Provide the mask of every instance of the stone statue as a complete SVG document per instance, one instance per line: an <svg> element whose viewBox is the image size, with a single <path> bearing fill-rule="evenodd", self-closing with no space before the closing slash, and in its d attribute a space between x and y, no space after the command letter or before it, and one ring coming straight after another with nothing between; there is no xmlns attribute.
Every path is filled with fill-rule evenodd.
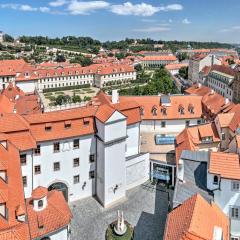
<svg viewBox="0 0 240 240"><path fill-rule="evenodd" d="M117 214L117 222L115 226L114 225L114 230L116 234L122 236L120 235L124 235L127 229L126 225L124 220L123 211L121 213L118 209Z"/></svg>

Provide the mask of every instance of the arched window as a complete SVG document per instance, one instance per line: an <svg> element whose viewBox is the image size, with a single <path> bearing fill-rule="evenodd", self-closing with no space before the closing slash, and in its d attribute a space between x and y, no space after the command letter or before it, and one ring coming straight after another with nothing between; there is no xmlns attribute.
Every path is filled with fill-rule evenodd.
<svg viewBox="0 0 240 240"><path fill-rule="evenodd" d="M157 107L155 106L153 106L152 111L153 116L157 116Z"/></svg>
<svg viewBox="0 0 240 240"><path fill-rule="evenodd" d="M213 179L213 183L214 185L218 185L219 179L217 175L215 175Z"/></svg>
<svg viewBox="0 0 240 240"><path fill-rule="evenodd" d="M165 108L161 108L161 111L163 115L167 115L167 109Z"/></svg>
<svg viewBox="0 0 240 240"><path fill-rule="evenodd" d="M39 200L38 203L38 208L42 208L43 206L43 200Z"/></svg>
<svg viewBox="0 0 240 240"><path fill-rule="evenodd" d="M193 114L194 112L194 106L191 104L189 104L188 109L189 112Z"/></svg>
<svg viewBox="0 0 240 240"><path fill-rule="evenodd" d="M42 238L40 239L42 240L51 240L50 237L44 237Z"/></svg>
<svg viewBox="0 0 240 240"><path fill-rule="evenodd" d="M184 113L184 107L181 105L179 105L178 111L182 116Z"/></svg>

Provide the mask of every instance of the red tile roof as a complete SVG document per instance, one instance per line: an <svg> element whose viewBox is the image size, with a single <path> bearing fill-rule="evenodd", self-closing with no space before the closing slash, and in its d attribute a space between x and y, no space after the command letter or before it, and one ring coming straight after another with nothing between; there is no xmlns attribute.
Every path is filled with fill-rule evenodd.
<svg viewBox="0 0 240 240"><path fill-rule="evenodd" d="M231 67L222 65L214 65L211 67L211 71L215 71L223 73L229 75L233 77L237 74L236 73Z"/></svg>
<svg viewBox="0 0 240 240"><path fill-rule="evenodd" d="M168 70L178 70L183 67L188 67L189 64L185 63L181 63L177 64L169 64L164 67Z"/></svg>
<svg viewBox="0 0 240 240"><path fill-rule="evenodd" d="M95 115L97 119L103 123L105 123L113 114L116 110L117 109L115 109L111 106L107 104L103 104L105 105L101 105L99 106L97 111Z"/></svg>
<svg viewBox="0 0 240 240"><path fill-rule="evenodd" d="M214 238L214 231L215 227L221 228L223 233L223 239L229 240L230 231L229 233L230 224L227 217L218 206L214 203L208 203L200 194L196 194L187 200L181 205L176 208L168 215L167 222L165 227L164 240L209 240Z"/></svg>
<svg viewBox="0 0 240 240"><path fill-rule="evenodd" d="M12 101L15 101L17 97L23 96L25 95L23 91L18 87L17 86L13 86L12 82L11 84L10 82L9 85L2 91L2 95L4 95Z"/></svg>
<svg viewBox="0 0 240 240"><path fill-rule="evenodd" d="M16 74L16 73L20 72L23 66L27 64L23 59L19 59L21 60L1 60L0 63L0 76L15 76Z"/></svg>
<svg viewBox="0 0 240 240"><path fill-rule="evenodd" d="M0 239L8 239L29 240L29 234L28 225L25 223L19 222L16 217L16 212L20 213L19 212L20 208L22 214L26 214L24 198L24 194L22 180L20 163L19 154L18 150L9 142L7 142L7 148L0 144L0 162L6 166L7 170L7 175L8 181L7 183L0 179L1 198L2 202L5 202L8 210L8 219L0 218Z"/></svg>
<svg viewBox="0 0 240 240"><path fill-rule="evenodd" d="M139 104L143 110L143 114L141 117L142 120L152 120L154 119L159 120L182 119L186 119L201 118L202 116L202 110L201 99L203 99L199 96L185 96L181 95L179 96L175 95L177 96L172 95L174 96L170 96L171 104L171 106L164 106L166 107L161 106L160 101L160 96L120 96L120 102L129 102L133 101ZM184 114L180 114L179 111L179 106L181 106L185 109ZM192 113L189 112L189 107L191 104L194 108L194 112ZM157 115L153 115L152 111L153 107L155 107L157 111ZM164 115L162 111L161 112L162 107L166 109L166 115Z"/></svg>
<svg viewBox="0 0 240 240"><path fill-rule="evenodd" d="M209 166L208 172L214 174L219 175L223 178L229 179L240 180L240 165L239 158L238 154L227 153L219 152L211 152Z"/></svg>
<svg viewBox="0 0 240 240"><path fill-rule="evenodd" d="M188 150L195 151L199 150L199 146L202 142L202 138L207 137L212 137L213 143L219 143L220 141L216 127L214 123L209 123L207 124L206 124L190 127L183 130L176 138L176 159L177 163L181 156L182 151L184 150Z"/></svg>
<svg viewBox="0 0 240 240"><path fill-rule="evenodd" d="M32 199L34 200L38 200L43 198L47 196L48 194L48 189L44 187L40 186L38 187L32 191Z"/></svg>
<svg viewBox="0 0 240 240"><path fill-rule="evenodd" d="M39 238L43 237L45 235L58 230L62 228L67 226L70 222L72 217L72 215L67 203L64 198L63 193L56 190L54 190L47 193L47 207L41 211L36 211L33 209L32 198L28 199L27 200L27 208L29 224L30 231L31 237L32 239Z"/></svg>

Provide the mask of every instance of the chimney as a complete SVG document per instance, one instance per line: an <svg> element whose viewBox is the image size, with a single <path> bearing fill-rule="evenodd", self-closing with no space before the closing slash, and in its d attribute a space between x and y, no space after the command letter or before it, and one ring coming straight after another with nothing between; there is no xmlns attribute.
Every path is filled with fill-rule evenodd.
<svg viewBox="0 0 240 240"><path fill-rule="evenodd" d="M225 104L228 104L230 102L228 98L225 98Z"/></svg>
<svg viewBox="0 0 240 240"><path fill-rule="evenodd" d="M202 84L200 83L198 83L198 88L201 88L202 86Z"/></svg>
<svg viewBox="0 0 240 240"><path fill-rule="evenodd" d="M212 88L210 93L212 96L215 92Z"/></svg>
<svg viewBox="0 0 240 240"><path fill-rule="evenodd" d="M112 103L115 104L119 102L119 94L117 89L113 90L112 91Z"/></svg>

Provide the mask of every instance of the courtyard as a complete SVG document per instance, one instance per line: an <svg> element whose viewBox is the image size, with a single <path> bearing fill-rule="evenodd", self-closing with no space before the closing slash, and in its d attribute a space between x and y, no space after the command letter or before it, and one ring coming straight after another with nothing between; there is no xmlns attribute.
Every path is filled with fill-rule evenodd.
<svg viewBox="0 0 240 240"><path fill-rule="evenodd" d="M163 239L165 222L167 217L169 201L172 196L172 191L167 189L163 186L152 185L149 181L147 183L132 189L127 192L127 199L119 203L112 207L105 209L92 197L74 202L71 206L73 217L71 225L71 240L105 240L105 231L110 223L116 220L117 216L117 210L120 210L124 212L124 218L135 227L135 240L159 240Z"/></svg>

